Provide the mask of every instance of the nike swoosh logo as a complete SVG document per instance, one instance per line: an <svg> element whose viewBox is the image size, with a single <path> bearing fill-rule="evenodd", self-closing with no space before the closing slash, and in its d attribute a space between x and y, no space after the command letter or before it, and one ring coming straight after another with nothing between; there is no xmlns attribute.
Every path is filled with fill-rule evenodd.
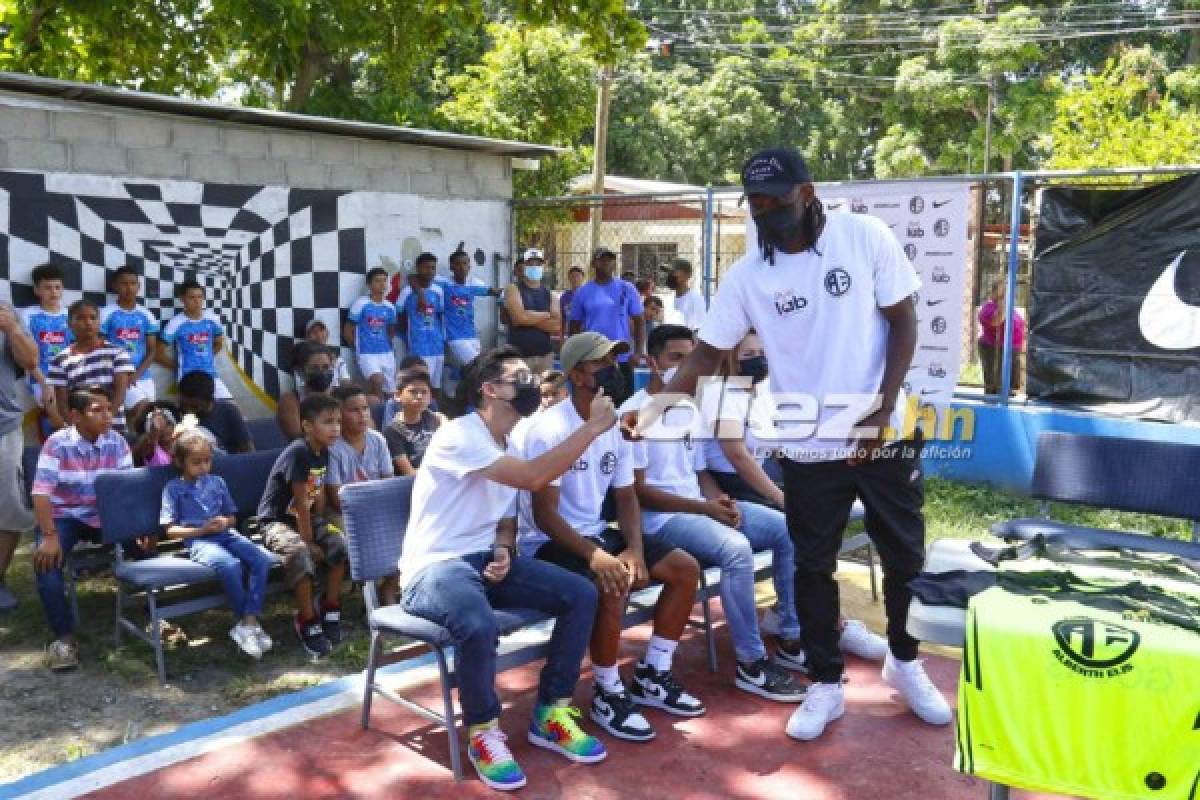
<svg viewBox="0 0 1200 800"><path fill-rule="evenodd" d="M601 700L594 701L594 705L599 712L605 715L609 715L612 711L609 705Z"/></svg>
<svg viewBox="0 0 1200 800"><path fill-rule="evenodd" d="M941 201L933 201L931 205L935 208L940 208L946 205L952 201L950 200L945 200Z"/></svg>
<svg viewBox="0 0 1200 800"><path fill-rule="evenodd" d="M1139 328L1144 338L1153 345L1163 350L1187 350L1200 347L1200 307L1189 305L1178 296L1175 285L1177 271L1187 250L1180 252L1155 282L1144 299L1139 314Z"/></svg>
<svg viewBox="0 0 1200 800"><path fill-rule="evenodd" d="M761 672L756 676L748 678L749 682L760 687L764 687L768 681L765 672Z"/></svg>
<svg viewBox="0 0 1200 800"><path fill-rule="evenodd" d="M926 302L927 306L935 306L945 301L945 299L939 299L937 300L927 300Z"/></svg>

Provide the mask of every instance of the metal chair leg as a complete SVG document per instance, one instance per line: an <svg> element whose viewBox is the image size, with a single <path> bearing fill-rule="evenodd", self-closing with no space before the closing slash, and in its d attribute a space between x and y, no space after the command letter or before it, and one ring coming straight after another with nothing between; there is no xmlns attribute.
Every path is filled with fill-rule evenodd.
<svg viewBox="0 0 1200 800"><path fill-rule="evenodd" d="M369 656L365 676L365 682L362 706L361 727L365 730L369 728L369 721L374 692L375 678L378 657L381 649L381 638L379 632L374 630L371 632Z"/></svg>
<svg viewBox="0 0 1200 800"><path fill-rule="evenodd" d="M147 601L151 623L151 644L154 650L157 672L160 684L166 685L165 659L155 590L148 590L147 595Z"/></svg>
<svg viewBox="0 0 1200 800"><path fill-rule="evenodd" d="M1008 800L1010 795L1008 786L993 783L989 785L989 800Z"/></svg>
<svg viewBox="0 0 1200 800"><path fill-rule="evenodd" d="M452 692L452 682L444 650L440 647L434 647L437 660L443 697L444 710L452 770L456 782L463 780L463 773L461 761L460 745L455 717L455 710Z"/></svg>
<svg viewBox="0 0 1200 800"><path fill-rule="evenodd" d="M879 597L875 567L875 555L873 545L869 543L866 548L867 554L867 561L872 599L873 602L878 602Z"/></svg>
<svg viewBox="0 0 1200 800"><path fill-rule="evenodd" d="M718 664L716 646L712 623L711 600L711 593L707 584L704 570L702 569L700 575L701 604L706 642L708 665L711 672L716 673L718 669Z"/></svg>
<svg viewBox="0 0 1200 800"><path fill-rule="evenodd" d="M118 579L116 589L116 599L115 604L116 608L114 626L114 646L120 647L122 634L122 624L124 605L124 596L123 585Z"/></svg>

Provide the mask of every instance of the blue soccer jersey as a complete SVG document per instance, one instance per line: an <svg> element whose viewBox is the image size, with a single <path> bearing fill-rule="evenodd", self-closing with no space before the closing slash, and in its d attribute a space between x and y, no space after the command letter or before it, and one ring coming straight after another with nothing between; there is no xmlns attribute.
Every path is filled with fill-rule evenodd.
<svg viewBox="0 0 1200 800"><path fill-rule="evenodd" d="M425 302L418 305L417 294L409 287L404 288L398 300L397 308L406 314L407 322L406 342L409 355L439 357L444 355L446 339L444 317L445 305L441 289L435 284L423 290Z"/></svg>
<svg viewBox="0 0 1200 800"><path fill-rule="evenodd" d="M434 280L443 291L445 310L445 333L447 341L454 341L479 338L475 325L474 304L475 298L488 296L490 288L479 279L468 277L464 284L459 284L449 279L439 277Z"/></svg>
<svg viewBox="0 0 1200 800"><path fill-rule="evenodd" d="M49 312L37 305L21 309L21 318L25 328L37 344L39 355L39 368L45 375L51 360L73 342L73 335L69 327L66 309L56 312Z"/></svg>
<svg viewBox="0 0 1200 800"><path fill-rule="evenodd" d="M175 349L177 365L177 379L193 371L205 372L217 378L214 349L217 338L225 335L224 327L218 317L210 311L205 311L199 320L194 320L181 313L172 318L162 332L163 341Z"/></svg>
<svg viewBox="0 0 1200 800"><path fill-rule="evenodd" d="M112 343L125 347L135 367L139 366L147 355L147 337L159 334L159 324L146 308L138 305L131 310L126 310L114 303L105 306L101 313L101 333Z"/></svg>
<svg viewBox="0 0 1200 800"><path fill-rule="evenodd" d="M385 302L375 303L367 296L360 296L349 309L348 318L355 326L355 353L370 355L392 353L393 348L388 331L388 326L395 325L397 318L397 308Z"/></svg>

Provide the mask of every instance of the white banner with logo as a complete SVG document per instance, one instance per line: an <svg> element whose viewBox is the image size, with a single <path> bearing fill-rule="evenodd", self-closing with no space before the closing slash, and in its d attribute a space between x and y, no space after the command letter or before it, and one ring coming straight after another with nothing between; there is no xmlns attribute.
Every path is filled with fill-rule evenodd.
<svg viewBox="0 0 1200 800"><path fill-rule="evenodd" d="M918 346L904 387L924 405L949 405L959 376L963 328L968 318L964 304L966 292L968 213L970 184L963 182L928 182L924 183L878 183L817 185L817 193L829 213L845 212L871 214L887 223L918 272L922 285L917 295Z"/></svg>

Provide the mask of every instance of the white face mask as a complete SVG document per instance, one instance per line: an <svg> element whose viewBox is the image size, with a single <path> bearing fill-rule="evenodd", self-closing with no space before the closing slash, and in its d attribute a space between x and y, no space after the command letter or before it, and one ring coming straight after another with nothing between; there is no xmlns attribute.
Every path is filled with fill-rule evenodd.
<svg viewBox="0 0 1200 800"><path fill-rule="evenodd" d="M662 373L661 379L665 383L669 383L673 378L677 372L678 367L673 367Z"/></svg>

